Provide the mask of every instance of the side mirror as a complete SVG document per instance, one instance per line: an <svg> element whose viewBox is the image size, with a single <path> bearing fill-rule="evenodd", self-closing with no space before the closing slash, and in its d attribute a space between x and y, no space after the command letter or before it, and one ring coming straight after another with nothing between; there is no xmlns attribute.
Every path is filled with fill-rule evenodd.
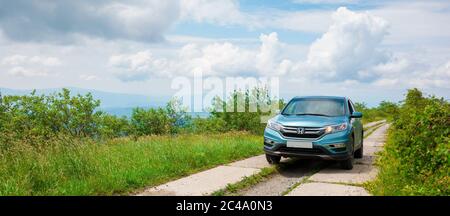
<svg viewBox="0 0 450 216"><path fill-rule="evenodd" d="M353 112L351 116L351 118L362 118L363 114L360 112Z"/></svg>

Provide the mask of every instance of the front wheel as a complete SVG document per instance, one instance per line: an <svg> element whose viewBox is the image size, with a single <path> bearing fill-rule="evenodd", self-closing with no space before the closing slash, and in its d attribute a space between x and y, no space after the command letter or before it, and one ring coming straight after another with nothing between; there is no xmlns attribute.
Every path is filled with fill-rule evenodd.
<svg viewBox="0 0 450 216"><path fill-rule="evenodd" d="M353 169L353 156L349 157L351 158L341 161L340 160L340 165L342 169L349 170Z"/></svg>
<svg viewBox="0 0 450 216"><path fill-rule="evenodd" d="M350 170L353 169L354 156L356 152L354 150L354 138L352 134L350 141L351 147L351 153L348 159L341 161L340 160L340 165L342 169Z"/></svg>
<svg viewBox="0 0 450 216"><path fill-rule="evenodd" d="M363 147L364 147L363 143L363 139L362 137L361 144L361 145L359 149L354 152L354 157L359 159L362 158L363 158Z"/></svg>
<svg viewBox="0 0 450 216"><path fill-rule="evenodd" d="M266 160L267 160L269 164L279 164L280 160L281 160L281 156L277 156L266 154Z"/></svg>

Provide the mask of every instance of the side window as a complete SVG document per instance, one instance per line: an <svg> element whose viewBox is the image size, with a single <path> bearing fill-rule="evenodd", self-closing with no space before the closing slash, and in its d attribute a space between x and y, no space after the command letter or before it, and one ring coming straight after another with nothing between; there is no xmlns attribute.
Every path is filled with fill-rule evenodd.
<svg viewBox="0 0 450 216"><path fill-rule="evenodd" d="M349 100L348 101L348 105L350 113L351 115L354 111L354 110L352 102Z"/></svg>

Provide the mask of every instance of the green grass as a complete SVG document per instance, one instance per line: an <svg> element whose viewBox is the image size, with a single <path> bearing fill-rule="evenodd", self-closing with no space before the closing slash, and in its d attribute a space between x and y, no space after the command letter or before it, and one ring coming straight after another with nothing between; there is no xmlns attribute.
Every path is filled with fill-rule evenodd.
<svg viewBox="0 0 450 216"><path fill-rule="evenodd" d="M222 164L262 153L262 137L245 133L226 133L215 135L150 136L133 140L126 138L118 139L102 143L97 143L87 140L72 140L68 139L43 147L38 147L25 144L17 145L7 151L0 153L0 195L101 195L126 194L143 187L156 185Z"/></svg>
<svg viewBox="0 0 450 216"><path fill-rule="evenodd" d="M225 189L223 189L216 191L211 194L214 196L228 196L239 195L239 192L254 185L267 179L273 174L277 171L275 166L270 166L272 167L267 167L262 169L259 173L243 178L243 180L233 184L228 184Z"/></svg>

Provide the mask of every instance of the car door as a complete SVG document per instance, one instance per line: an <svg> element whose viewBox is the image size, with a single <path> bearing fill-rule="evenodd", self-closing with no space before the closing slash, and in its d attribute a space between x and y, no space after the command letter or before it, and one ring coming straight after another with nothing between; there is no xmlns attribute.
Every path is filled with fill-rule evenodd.
<svg viewBox="0 0 450 216"><path fill-rule="evenodd" d="M351 120L350 121L354 129L355 142L357 149L361 145L363 137L362 133L363 127L362 123L360 118L351 118ZM356 111L354 107L353 102L350 100L348 100L348 104L350 115L350 116Z"/></svg>

